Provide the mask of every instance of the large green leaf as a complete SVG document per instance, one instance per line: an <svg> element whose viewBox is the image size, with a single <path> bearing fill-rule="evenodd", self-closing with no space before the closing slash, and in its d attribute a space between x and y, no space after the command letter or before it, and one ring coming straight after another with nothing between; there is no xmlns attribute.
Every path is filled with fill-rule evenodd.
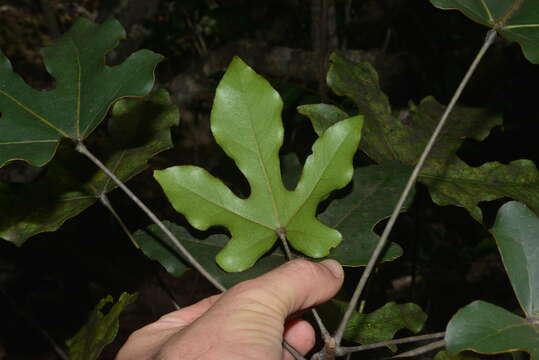
<svg viewBox="0 0 539 360"><path fill-rule="evenodd" d="M97 360L105 346L111 343L117 335L119 324L119 317L126 307L134 302L137 298L137 294L133 294L123 293L117 301L105 315L102 310L106 305L113 302L113 298L110 295L100 301L91 314L86 324L78 331L76 335L67 341L69 352L69 360Z"/></svg>
<svg viewBox="0 0 539 360"><path fill-rule="evenodd" d="M510 40L518 42L521 46L526 57L531 63L539 63L539 3L535 0L476 0L472 1L468 0L430 0L433 5L441 9L457 9L474 21L495 29L501 35Z"/></svg>
<svg viewBox="0 0 539 360"><path fill-rule="evenodd" d="M457 106L450 116L447 124L420 173L419 181L427 185L433 200L440 205L454 205L466 208L476 220L482 221L482 213L477 204L482 201L488 201L504 197L510 197L524 202L539 214L539 173L533 162L526 160L517 160L506 165L496 162L490 162L478 167L470 167L455 154L466 137L480 141L487 137L492 127L501 124L502 120L499 116L483 109ZM370 64L364 62L353 63L335 54L331 58L331 66L328 75L328 84L337 94L347 96L356 103L360 114L365 114L365 122L362 134L361 148L374 160L381 163L390 160L396 160L411 166L415 165L439 120L444 108L431 97L424 98L419 105L411 104L410 109L401 112L397 117L392 115L388 99L379 87L377 74Z"/></svg>
<svg viewBox="0 0 539 360"><path fill-rule="evenodd" d="M97 201L99 196L114 189L115 185L107 176L70 147L60 149L57 156L48 166L45 173L32 184L0 184L0 237L19 245L32 236L42 232L55 231L68 219L74 217ZM171 103L168 93L164 90L160 90L141 99L122 99L115 104L112 111L113 115L108 121L108 135L101 135L94 140L90 138L88 142L93 144L92 148L112 171L124 182L147 168L147 160L156 154L173 146L169 128L178 124L179 114L177 107Z"/></svg>
<svg viewBox="0 0 539 360"><path fill-rule="evenodd" d="M345 266L359 266L367 263L378 241L378 236L372 231L375 224L390 214L400 190L409 176L410 169L398 163L370 166L357 169L354 178L354 190L342 199L334 200L331 204L319 217L325 224L336 227L343 235L343 242L329 254L329 258L337 260ZM285 262L284 254L280 250L276 250L261 258L256 265L245 271L237 273L227 273L214 263L213 259L226 244L227 239L226 235L213 235L204 240L198 239L181 227L167 222L166 225L187 248L201 263L207 271L219 280L227 288L237 283L260 275ZM153 225L134 234L135 240L146 256L159 262L174 276L180 276L191 266L184 262L168 239L156 226ZM383 261L391 261L402 254L402 248L392 243L384 254ZM300 164L295 165L289 156L287 162L292 167L288 170L295 173ZM287 173L283 173L283 178L287 178Z"/></svg>
<svg viewBox="0 0 539 360"><path fill-rule="evenodd" d="M450 354L454 354L466 350L472 350L476 352L489 354L519 351L529 352L531 360L539 358L539 324L537 320L534 321L520 317L498 306L482 301L475 301L458 311L450 321L447 327L445 340Z"/></svg>
<svg viewBox="0 0 539 360"><path fill-rule="evenodd" d="M394 302L390 302L368 314L364 313L354 312L347 325L344 335L344 339L362 344L369 344L392 340L396 332L405 328L415 333L421 331L427 318L427 316L418 305L412 303L400 304ZM330 329L336 328L348 306L347 302L336 300L332 300L327 303L319 306L319 312ZM395 345L390 345L389 348L394 352L398 349Z"/></svg>
<svg viewBox="0 0 539 360"><path fill-rule="evenodd" d="M514 201L506 204L500 208L494 226L491 230L494 236L508 274L517 297L526 316L539 318L539 218L523 204Z"/></svg>
<svg viewBox="0 0 539 360"><path fill-rule="evenodd" d="M523 204L516 202L509 202L500 208L492 232L494 236L513 287L526 317L520 317L504 309L489 303L478 301L468 305L462 309L452 318L447 327L446 340L449 352L456 353L467 349L482 353L497 353L519 351L525 351L530 353L531 359L539 357L539 260L537 256L539 252L539 218Z"/></svg>
<svg viewBox="0 0 539 360"><path fill-rule="evenodd" d="M300 181L294 191L285 189L281 176L278 153L283 141L283 129L281 119L282 102L280 96L266 81L238 58L234 57L218 87L211 116L211 128L216 141L234 161L249 183L251 192L247 199L242 199L233 194L227 186L203 169L193 166L178 166L154 173L175 209L184 215L193 227L202 230L218 225L227 227L232 237L223 250L217 256L217 263L226 271L242 271L252 266L261 256L272 248L277 238L277 231L284 231L290 244L305 255L316 258L324 257L343 240L341 234L318 221L315 216L318 204L334 190L344 187L351 179L353 174L352 159L358 145L363 121L361 117L355 117L339 122L330 128L314 143L312 155L307 158Z"/></svg>
<svg viewBox="0 0 539 360"><path fill-rule="evenodd" d="M8 59L0 52L0 166L12 160L21 159L37 166L42 166L52 158L62 137L76 140L85 139L103 119L112 103L119 98L131 96L144 96L152 89L154 81L154 68L163 57L148 50L137 51L121 64L113 67L105 66L104 62L105 54L116 46L119 40L125 38L125 31L117 20L111 20L99 25L85 19L79 19L70 30L56 40L52 46L45 48L42 52L46 68L55 80L54 89L47 91L39 91L28 86L21 77L14 73Z"/></svg>

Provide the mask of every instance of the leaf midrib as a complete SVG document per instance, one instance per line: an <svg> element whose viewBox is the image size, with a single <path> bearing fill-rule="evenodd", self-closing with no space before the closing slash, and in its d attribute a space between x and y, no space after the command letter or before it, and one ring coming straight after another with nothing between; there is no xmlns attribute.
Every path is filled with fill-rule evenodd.
<svg viewBox="0 0 539 360"><path fill-rule="evenodd" d="M323 176L321 175L325 174L330 165L326 166L322 172L320 172L318 177L315 183L311 188L307 196L305 196L303 201L299 204L297 208L292 214L289 218L286 225L293 219L295 218L300 211L305 205L311 197L312 194L319 184ZM350 135L347 135L347 136L339 145L335 150L332 155L332 160L334 159L336 155L343 146ZM332 164L332 161L328 161L328 164ZM313 155L314 157L314 152Z"/></svg>
<svg viewBox="0 0 539 360"><path fill-rule="evenodd" d="M259 164L263 171L263 174L266 186L271 198L273 214L277 222L277 228L281 228L281 221L273 190L270 182L265 164L262 160L261 156L261 152L256 132L253 126L253 117L250 105L246 103L244 103L245 106L249 115L249 126L254 138L255 142L256 150L256 154ZM241 82L242 92L245 92L245 88L243 80L241 77ZM270 229L275 230L271 226Z"/></svg>
<svg viewBox="0 0 539 360"><path fill-rule="evenodd" d="M8 93L1 89L0 90L0 94L4 95L4 96L34 117L35 118L42 123L46 125L61 135L65 137L70 137L69 135L49 121L44 117L34 111L28 106L21 101L16 98L12 96ZM54 140L57 141L59 140Z"/></svg>

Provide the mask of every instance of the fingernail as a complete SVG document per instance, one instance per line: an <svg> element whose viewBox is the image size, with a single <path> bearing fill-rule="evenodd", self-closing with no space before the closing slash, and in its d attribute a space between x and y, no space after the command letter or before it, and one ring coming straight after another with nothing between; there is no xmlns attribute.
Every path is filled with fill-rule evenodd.
<svg viewBox="0 0 539 360"><path fill-rule="evenodd" d="M343 278L344 274L343 269L339 262L335 261L337 260L328 259L321 262L319 263L321 264L327 268L335 277L339 279Z"/></svg>

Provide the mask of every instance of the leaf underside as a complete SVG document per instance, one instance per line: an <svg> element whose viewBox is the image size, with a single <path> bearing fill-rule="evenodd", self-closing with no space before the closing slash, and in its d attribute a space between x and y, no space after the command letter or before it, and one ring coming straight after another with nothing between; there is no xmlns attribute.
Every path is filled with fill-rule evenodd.
<svg viewBox="0 0 539 360"><path fill-rule="evenodd" d="M277 231L284 231L289 242L295 249L313 258L324 257L343 240L341 234L318 221L315 216L318 204L328 196L331 191L345 187L353 175L352 158L358 146L363 119L358 116L341 121L330 128L314 143L312 155L307 158L298 186L292 191L285 188L282 181L278 155L283 139L283 129L281 119L282 102L280 96L266 81L238 58L234 57L217 89L211 116L211 130L218 144L234 161L249 183L251 195L245 199L239 198L223 183L203 169L193 166L178 166L155 172L155 177L176 210L184 215L192 226L200 230L205 230L212 226L224 226L230 231L231 239L217 256L217 262L224 270L235 272L248 269L264 254L272 248L277 238Z"/></svg>
<svg viewBox="0 0 539 360"><path fill-rule="evenodd" d="M35 182L28 184L0 184L0 237L19 246L32 236L44 232L55 231L67 220L77 215L96 202L101 194L106 194L115 188L115 184L102 172L81 155L68 146L61 146L56 157L48 166L44 173ZM140 99L122 99L115 104L112 110L112 115L108 122L107 134L100 134L96 142L90 137L87 142L91 148L115 174L123 183L147 168L147 161L156 154L173 146L169 128L178 125L179 119L178 107L172 105L168 93L163 89Z"/></svg>
<svg viewBox="0 0 539 360"><path fill-rule="evenodd" d="M501 35L509 40L518 42L522 48L525 56L531 63L539 63L539 3L535 0L430 0L433 5L441 9L455 9L460 11L466 16L476 22L495 29Z"/></svg>
<svg viewBox="0 0 539 360"><path fill-rule="evenodd" d="M466 208L476 220L482 222L482 213L477 204L483 201L489 201L509 196L525 203L539 214L539 172L533 162L528 160L517 160L505 165L498 162L490 162L478 167L470 167L455 154L466 137L479 141L487 137L491 128L502 123L501 117L484 109L457 106L454 110L419 175L419 181L428 186L433 201L439 205L454 205ZM349 97L356 105L360 113L365 115L365 122L362 134L361 148L374 160L381 163L391 160L397 160L409 166L415 165L440 118L445 108L431 97L424 98L418 105L411 104L409 109L402 111L397 115L393 115L387 97L380 89L377 74L370 64L364 62L354 63L333 53L327 82L336 94Z"/></svg>
<svg viewBox="0 0 539 360"><path fill-rule="evenodd" d="M153 87L155 66L163 57L148 50L140 50L128 57L122 64L111 67L105 65L104 60L106 53L117 46L118 42L125 37L125 31L117 20L110 20L99 25L81 18L64 34L55 41L53 45L42 50L43 59L47 70L55 80L54 90L40 91L29 87L20 76L14 73L8 59L0 52L0 167L12 160L24 160L35 166L41 166L51 160L62 138L69 138L77 141L85 139L103 119L112 103L122 97L135 97L147 95Z"/></svg>
<svg viewBox="0 0 539 360"><path fill-rule="evenodd" d="M471 350L479 353L490 354L520 351L528 351L531 360L539 358L539 324L518 316L498 306L482 301L475 301L458 311L449 322L446 331L446 340L448 352L454 354L466 350Z"/></svg>
<svg viewBox="0 0 539 360"><path fill-rule="evenodd" d="M501 207L499 211L494 225L491 231L494 236L504 264L520 304L527 317L539 316L539 218L522 203L512 201Z"/></svg>
<svg viewBox="0 0 539 360"><path fill-rule="evenodd" d="M537 236L539 232L539 218L522 203L512 201L501 207L498 213L495 224L491 230L494 236L511 282L524 313L525 317L521 317L495 305L481 301L474 302L461 309L450 321L447 327L446 337L447 347L450 353L457 353L464 350L470 350L486 354L520 351L528 352L531 360L539 358L539 262L539 244Z"/></svg>

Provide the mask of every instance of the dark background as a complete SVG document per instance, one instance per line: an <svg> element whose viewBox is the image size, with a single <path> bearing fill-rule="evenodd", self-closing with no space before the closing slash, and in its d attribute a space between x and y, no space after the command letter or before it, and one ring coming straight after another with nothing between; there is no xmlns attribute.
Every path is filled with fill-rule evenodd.
<svg viewBox="0 0 539 360"><path fill-rule="evenodd" d="M173 211L151 176L151 170L178 164L201 165L224 179L235 191L243 192L247 183L210 137L208 119L215 87L232 56L239 55L279 90L286 105L283 116L287 135L282 152L293 151L306 157L315 136L307 119L299 116L294 109L301 104L339 101L324 84L328 53L336 49L372 62L379 72L382 86L395 109L406 107L410 100L417 102L429 94L446 104L484 39L487 30L454 11L438 11L426 0L276 0L272 1L222 0L134 0L124 1L74 0L0 0L0 47L26 81L36 88L47 89L55 84L44 69L39 51L81 16L100 22L115 16L127 29L128 39L109 55L108 63L118 63L136 49L148 48L168 57L157 69L158 84L169 89L182 114L181 125L173 131L175 148L154 158L149 169L128 183L162 218L184 223L184 219ZM176 280L136 250L104 207L94 205L53 233L39 234L19 248L0 240L0 359L57 359L46 336L61 344L81 327L94 305L105 295L139 291L141 295L136 305L129 308L122 318L119 338L102 356L111 360L130 332L173 309L170 295L182 307L216 291L194 272ZM370 311L391 300L418 303L429 315L425 332L442 331L455 310L474 299L484 299L516 311L518 307L493 242L487 230L501 201L480 204L486 213L485 224L476 223L462 208L435 206L423 186L419 186L411 211L401 216L392 239L402 245L406 255L390 264L382 264L369 285L366 310ZM490 50L461 99L463 104L490 108L504 115L504 122L484 142L465 141L458 154L467 163L476 167L488 161L508 162L523 157L537 162L539 151L532 126L539 118L535 92L531 90L539 78L539 69L525 60L518 45L499 40ZM112 192L110 199L133 232L150 223L121 193ZM10 183L17 174L25 177L27 169L18 163L0 173L0 181ZM350 269L341 296L347 298L361 270ZM360 166L369 163L365 156L357 156Z"/></svg>

